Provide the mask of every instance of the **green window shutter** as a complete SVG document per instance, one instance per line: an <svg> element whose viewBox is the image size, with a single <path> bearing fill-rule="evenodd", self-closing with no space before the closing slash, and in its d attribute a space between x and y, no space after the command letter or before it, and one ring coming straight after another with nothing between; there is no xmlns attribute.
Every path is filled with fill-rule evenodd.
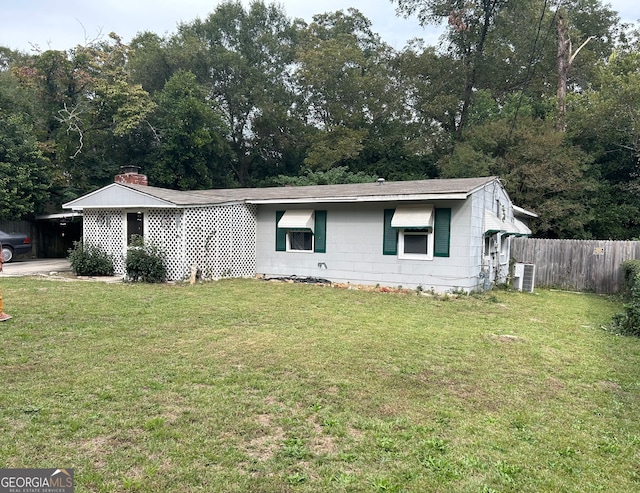
<svg viewBox="0 0 640 493"><path fill-rule="evenodd" d="M450 253L450 232L451 212L451 208L440 208L435 209L434 232L434 257L449 257Z"/></svg>
<svg viewBox="0 0 640 493"><path fill-rule="evenodd" d="M391 226L391 221L395 211L395 209L384 209L384 222L383 245L383 255L397 255L397 230Z"/></svg>
<svg viewBox="0 0 640 493"><path fill-rule="evenodd" d="M279 221L282 217L286 211L276 211L276 251L286 251L286 230L277 227Z"/></svg>
<svg viewBox="0 0 640 493"><path fill-rule="evenodd" d="M326 226L327 210L316 210L315 213L314 236L314 251L318 253L326 253Z"/></svg>

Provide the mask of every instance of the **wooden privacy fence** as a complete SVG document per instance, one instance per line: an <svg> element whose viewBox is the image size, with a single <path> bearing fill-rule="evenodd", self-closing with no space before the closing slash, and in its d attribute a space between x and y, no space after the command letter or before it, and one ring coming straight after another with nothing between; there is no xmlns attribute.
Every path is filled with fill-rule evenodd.
<svg viewBox="0 0 640 493"><path fill-rule="evenodd" d="M631 259L640 259L640 241L561 240L527 238L521 237L513 239L511 247L511 256L515 261L535 264L535 286L555 287L568 290L585 291L607 294L620 292L622 284L622 271L620 266L623 261Z"/></svg>

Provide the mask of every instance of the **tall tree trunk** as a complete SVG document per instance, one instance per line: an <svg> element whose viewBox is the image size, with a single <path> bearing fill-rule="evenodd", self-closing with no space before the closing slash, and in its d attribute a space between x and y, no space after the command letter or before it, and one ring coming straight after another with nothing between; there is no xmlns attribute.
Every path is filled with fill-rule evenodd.
<svg viewBox="0 0 640 493"><path fill-rule="evenodd" d="M557 112L556 129L560 131L566 131L566 104L568 77L568 72L581 49L587 45L594 37L590 35L573 53L571 42L567 33L567 29L565 19L565 11L559 8L556 14L557 20L557 68L558 74L557 97Z"/></svg>
<svg viewBox="0 0 640 493"><path fill-rule="evenodd" d="M569 61L570 43L567 35L567 31L565 19L565 12L560 8L557 12L557 69L558 73L557 88L557 104L556 129L562 131L566 131L566 105L568 70L570 65Z"/></svg>
<svg viewBox="0 0 640 493"><path fill-rule="evenodd" d="M455 135L458 140L461 140L462 132L468 118L468 114L472 104L472 100L476 83L478 66L481 62L484 52L484 48L487 36L499 2L499 0L482 0L483 12L482 24L478 39L474 47L471 41L467 49L465 65L467 72L463 97L463 103L460 115L460 120L456 129ZM460 30L465 29L465 26L456 26ZM456 17L450 17L450 24L455 25L451 21Z"/></svg>

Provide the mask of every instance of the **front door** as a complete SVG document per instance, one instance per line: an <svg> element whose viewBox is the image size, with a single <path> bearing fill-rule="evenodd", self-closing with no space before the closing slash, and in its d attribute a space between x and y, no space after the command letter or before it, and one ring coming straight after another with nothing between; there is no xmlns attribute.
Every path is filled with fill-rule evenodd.
<svg viewBox="0 0 640 493"><path fill-rule="evenodd" d="M127 245L131 245L131 240L134 235L144 237L144 214L141 212L134 212L132 213L127 213Z"/></svg>

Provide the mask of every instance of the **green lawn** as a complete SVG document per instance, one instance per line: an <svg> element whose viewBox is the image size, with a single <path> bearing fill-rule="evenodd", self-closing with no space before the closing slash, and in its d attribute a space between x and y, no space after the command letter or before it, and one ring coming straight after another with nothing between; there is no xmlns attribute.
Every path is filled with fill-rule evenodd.
<svg viewBox="0 0 640 493"><path fill-rule="evenodd" d="M540 290L535 295L498 291L482 297L435 299L415 294L380 293L253 280L230 280L196 285L131 285L2 278L6 310L16 317L0 326L0 467L74 467L77 491L196 492L539 492L640 491L640 339L615 336L601 328L621 306L617 301L592 295Z"/></svg>

